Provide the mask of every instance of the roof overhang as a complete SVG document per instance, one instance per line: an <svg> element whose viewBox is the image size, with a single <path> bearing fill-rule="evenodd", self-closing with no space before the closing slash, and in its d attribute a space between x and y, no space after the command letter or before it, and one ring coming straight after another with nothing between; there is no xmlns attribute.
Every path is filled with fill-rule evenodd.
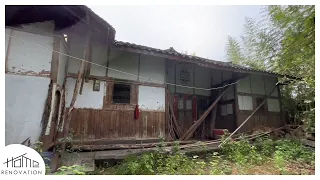
<svg viewBox="0 0 320 180"><path fill-rule="evenodd" d="M21 24L26 24L38 22L51 21L55 21L55 31L58 31L69 28L85 19L86 13L90 16L91 21L94 25L94 29L102 34L106 34L108 30L114 42L114 39L116 31L111 25L96 14L92 10L86 6L78 5L5 5L5 26L17 26Z"/></svg>

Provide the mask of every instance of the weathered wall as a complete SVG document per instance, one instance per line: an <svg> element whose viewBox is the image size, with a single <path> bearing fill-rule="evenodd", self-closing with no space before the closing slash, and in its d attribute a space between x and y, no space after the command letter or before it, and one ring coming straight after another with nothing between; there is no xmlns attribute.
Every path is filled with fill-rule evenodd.
<svg viewBox="0 0 320 180"><path fill-rule="evenodd" d="M237 121L238 127L260 104L259 99L263 100L273 89L277 81L277 78L268 76L251 75L245 79L240 81L237 85L238 101L238 105L239 113ZM266 102L252 117L240 130L240 132L244 132L250 130L255 126L281 126L284 122L281 116L281 107L278 95L278 89L276 88Z"/></svg>
<svg viewBox="0 0 320 180"><path fill-rule="evenodd" d="M244 93L250 93L251 95L251 87L250 76L247 77L241 80L240 81L237 85L237 92Z"/></svg>
<svg viewBox="0 0 320 180"><path fill-rule="evenodd" d="M244 93L247 95L252 95L250 94L259 95L263 97L269 94L273 89L277 81L277 79L273 77L265 76L252 75L240 81L237 85L237 92L241 94ZM247 107L252 107L253 102L255 100L251 98L243 98L243 96L239 95L238 94L239 106L239 110L253 110L250 108ZM275 101L279 101L278 98L278 91L276 88L271 95L274 99L271 104L270 102L272 101L267 101L268 106L273 106L273 103L277 105L274 107L278 109L276 111L280 111L280 107L279 102L276 103ZM275 111L275 109L271 110Z"/></svg>
<svg viewBox="0 0 320 180"><path fill-rule="evenodd" d="M219 70L213 69L211 71L211 82L212 86L218 85L218 84L222 83L222 72L224 72Z"/></svg>
<svg viewBox="0 0 320 180"><path fill-rule="evenodd" d="M280 112L280 104L278 99L272 99L268 98L267 101L267 103L268 111L273 112Z"/></svg>
<svg viewBox="0 0 320 180"><path fill-rule="evenodd" d="M194 65L190 63L177 63L176 66L175 80L176 84L190 87L194 87ZM193 88L189 88L178 86L176 86L176 91L177 93L188 94L193 94L194 89Z"/></svg>
<svg viewBox="0 0 320 180"><path fill-rule="evenodd" d="M52 52L42 48L23 42L20 40L12 37L8 54L8 71L13 73L33 75L50 75ZM14 30L13 29L11 35L22 39L29 42L34 43L49 49L53 49L53 37L35 34Z"/></svg>
<svg viewBox="0 0 320 180"><path fill-rule="evenodd" d="M140 109L145 110L163 111L164 113L165 109L165 88L155 87L143 86L139 86L138 104L139 104Z"/></svg>
<svg viewBox="0 0 320 180"><path fill-rule="evenodd" d="M111 52L109 64L109 67L115 69L129 73L136 75L138 75L138 68L139 54L121 51L113 50ZM109 69L108 72L108 77L111 77L119 79L124 79L137 81L139 79L135 76L134 76L127 74L122 73Z"/></svg>
<svg viewBox="0 0 320 180"><path fill-rule="evenodd" d="M5 143L6 145L14 143L22 143L26 138L30 137L32 144L38 140L41 130L41 121L45 103L47 96L50 80L49 78L45 77L24 76L18 75L14 75L6 74L5 77Z"/></svg>
<svg viewBox="0 0 320 180"><path fill-rule="evenodd" d="M11 38L6 35L6 73L5 77L6 87L5 85L6 93L6 108L5 130L6 132L6 144L17 143L21 143L30 136L31 144L37 141L41 132L41 123L45 105L48 94L48 90L50 82L50 76L52 55L53 41L52 33L54 29L54 22L46 22L44 23L38 23L23 25L21 30L6 28L6 34L11 34ZM32 45L32 43L39 45L39 46Z"/></svg>
<svg viewBox="0 0 320 180"><path fill-rule="evenodd" d="M73 113L71 121L70 127L74 132L75 138L89 139L119 139L125 140L153 139L157 139L161 136L165 136L165 113L163 112L141 111L139 119L134 119L134 111L120 110L105 110L79 109L75 109L71 112Z"/></svg>
<svg viewBox="0 0 320 180"><path fill-rule="evenodd" d="M92 62L106 67L108 58L107 57L107 45L102 44L97 42L93 42L92 45ZM69 54L70 55L74 57L84 59L85 40L84 37L74 35L70 37ZM82 60L71 58L69 58L68 73L78 73L79 68L81 61ZM90 71L90 75L99 76L105 77L106 73L106 68L99 66L95 65L91 65Z"/></svg>
<svg viewBox="0 0 320 180"><path fill-rule="evenodd" d="M204 88L208 89L211 88L211 69L207 68L205 68L198 66L194 66L195 68L195 86L197 87ZM206 96L210 96L211 94L211 92L207 90L203 90L197 89L195 90L195 94L200 95Z"/></svg>
<svg viewBox="0 0 320 180"><path fill-rule="evenodd" d="M265 86L264 80L264 76L256 75L252 75L251 77L250 75L251 85L251 93L254 94L262 95L266 95Z"/></svg>
<svg viewBox="0 0 320 180"><path fill-rule="evenodd" d="M105 83L104 81L100 81L100 91L93 91L93 80L89 80L88 84L84 81L82 95L78 94L77 99L75 103L74 108L87 108L98 109L102 109L103 105L103 98L106 91L105 87ZM76 80L73 78L68 77L70 78L67 78L66 87L66 107L69 107L72 98Z"/></svg>
<svg viewBox="0 0 320 180"><path fill-rule="evenodd" d="M9 43L9 38L11 38L7 35L10 35L11 31L11 29L7 28L5 28L5 53L7 53L7 51Z"/></svg>
<svg viewBox="0 0 320 180"><path fill-rule="evenodd" d="M150 78L150 79L141 78L139 77L139 81L144 82L149 82L153 83L164 84L165 80L165 59L163 58L156 57L145 55L140 55L139 70L139 76Z"/></svg>
<svg viewBox="0 0 320 180"><path fill-rule="evenodd" d="M26 24L21 25L21 27L23 30L36 32L39 33L52 34L54 31L55 26L54 21L48 21L44 22L41 22Z"/></svg>
<svg viewBox="0 0 320 180"><path fill-rule="evenodd" d="M246 96L238 95L238 102L239 110L253 110L252 97L250 96Z"/></svg>

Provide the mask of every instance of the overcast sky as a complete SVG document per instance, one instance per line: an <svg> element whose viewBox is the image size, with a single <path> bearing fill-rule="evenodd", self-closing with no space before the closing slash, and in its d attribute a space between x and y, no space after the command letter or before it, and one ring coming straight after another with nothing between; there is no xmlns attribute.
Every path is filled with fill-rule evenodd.
<svg viewBox="0 0 320 180"><path fill-rule="evenodd" d="M262 6L247 6L243 5L235 6L95 6L88 6L97 14L104 19L114 27L116 31L116 40L128 42L162 49L166 49L173 46L178 52L185 51L189 53L195 52L197 56L208 58L215 60L225 60L225 47L228 35L239 38L242 33L245 17L249 17L257 19Z"/></svg>

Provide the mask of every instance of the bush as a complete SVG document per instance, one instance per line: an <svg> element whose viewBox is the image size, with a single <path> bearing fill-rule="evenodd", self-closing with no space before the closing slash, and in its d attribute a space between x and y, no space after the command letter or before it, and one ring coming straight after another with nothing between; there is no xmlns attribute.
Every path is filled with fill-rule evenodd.
<svg viewBox="0 0 320 180"><path fill-rule="evenodd" d="M275 154L279 156L282 156L283 159L289 161L296 161L303 162L309 164L314 164L315 158L315 152L306 147L302 144L301 143L296 141L290 140L284 139L286 140L280 140L276 141Z"/></svg>
<svg viewBox="0 0 320 180"><path fill-rule="evenodd" d="M225 156L228 160L235 162L235 163L243 165L249 163L258 164L263 162L263 158L259 152L256 146L250 144L249 141L243 138L240 138L240 140L235 142L232 142L230 141L221 146L221 151Z"/></svg>

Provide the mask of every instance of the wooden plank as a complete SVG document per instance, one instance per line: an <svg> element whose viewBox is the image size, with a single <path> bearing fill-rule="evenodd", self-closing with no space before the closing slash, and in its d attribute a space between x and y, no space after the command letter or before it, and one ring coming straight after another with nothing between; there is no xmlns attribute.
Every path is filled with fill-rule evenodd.
<svg viewBox="0 0 320 180"><path fill-rule="evenodd" d="M143 138L147 138L148 136L148 127L147 129L148 125L148 121L147 112L143 112L141 118L141 119L143 122Z"/></svg>
<svg viewBox="0 0 320 180"><path fill-rule="evenodd" d="M129 132L129 137L135 137L135 133L136 135L135 130L136 130L135 127L135 122L136 120L134 118L134 112L132 111L133 112L129 112L129 121L130 129L129 127L130 132L129 130L130 134Z"/></svg>
<svg viewBox="0 0 320 180"><path fill-rule="evenodd" d="M102 137L107 138L115 138L116 136L116 121L114 113L114 111L104 111L104 121L107 127L105 127L105 135Z"/></svg>
<svg viewBox="0 0 320 180"><path fill-rule="evenodd" d="M108 150L127 149L133 149L144 148L155 147L158 145L163 144L167 146L173 145L175 143L179 143L179 145L183 145L188 144L195 143L198 141L178 141L174 142L170 141L172 142L161 142L151 143L133 144L114 144L96 145L84 145L86 144L73 145L71 149L76 150L92 151L93 150Z"/></svg>
<svg viewBox="0 0 320 180"><path fill-rule="evenodd" d="M135 127L135 135L133 135L137 138L140 138L140 121L141 123L140 116L139 118L134 120L135 124L134 129ZM141 110L139 115L141 116Z"/></svg>

